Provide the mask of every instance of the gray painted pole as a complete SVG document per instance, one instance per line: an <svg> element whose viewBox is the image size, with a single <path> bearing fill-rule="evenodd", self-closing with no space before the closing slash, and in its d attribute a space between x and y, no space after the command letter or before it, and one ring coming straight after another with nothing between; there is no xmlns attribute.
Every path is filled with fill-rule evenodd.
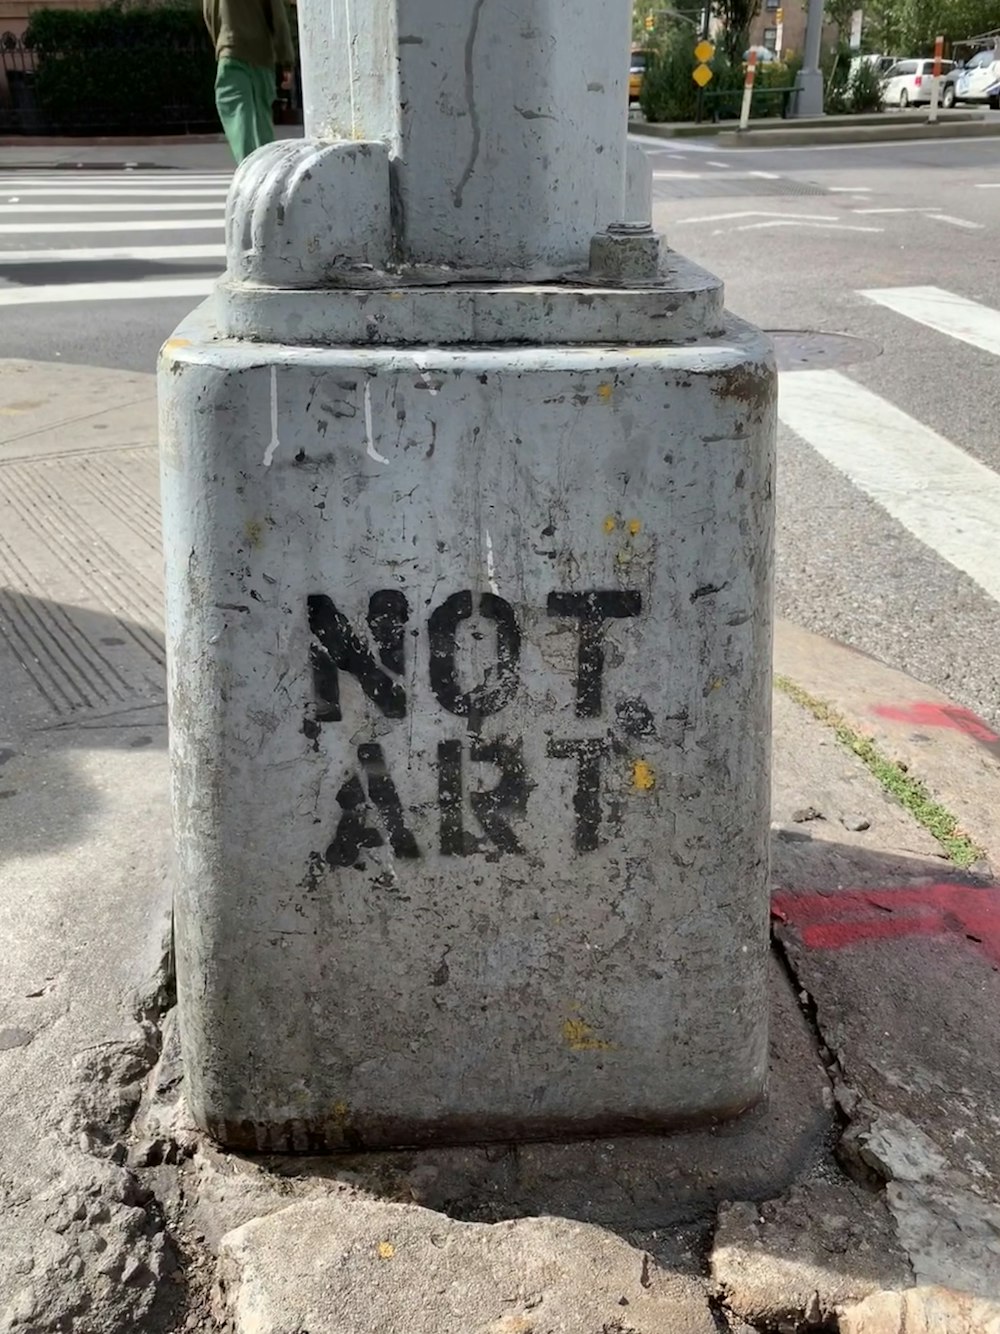
<svg viewBox="0 0 1000 1334"><path fill-rule="evenodd" d="M233 1147L294 1151L667 1128L742 1111L763 1096L767 1045L769 731L775 373L768 341L724 312L721 283L666 247L649 224L649 167L625 152L628 3L578 0L571 24L549 0L301 0L307 138L262 148L239 168L227 203L227 275L162 350L160 390L176 876L175 917L179 1007L189 1103L200 1126Z"/></svg>
<svg viewBox="0 0 1000 1334"><path fill-rule="evenodd" d="M820 67L825 0L809 0L803 62L796 83L798 91L795 103L795 116L800 117L815 117L824 115L824 89L823 76Z"/></svg>

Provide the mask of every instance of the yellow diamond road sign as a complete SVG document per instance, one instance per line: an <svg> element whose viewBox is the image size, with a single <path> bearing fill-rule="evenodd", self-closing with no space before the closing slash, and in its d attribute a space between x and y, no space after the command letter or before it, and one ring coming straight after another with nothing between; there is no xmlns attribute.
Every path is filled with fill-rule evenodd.
<svg viewBox="0 0 1000 1334"><path fill-rule="evenodd" d="M701 40L694 49L694 55L697 61L701 63L706 63L711 60L715 53L715 48L713 44L706 40Z"/></svg>
<svg viewBox="0 0 1000 1334"><path fill-rule="evenodd" d="M699 64L694 70L692 76L694 80L700 87L704 87L712 79L713 75L711 69L705 64Z"/></svg>

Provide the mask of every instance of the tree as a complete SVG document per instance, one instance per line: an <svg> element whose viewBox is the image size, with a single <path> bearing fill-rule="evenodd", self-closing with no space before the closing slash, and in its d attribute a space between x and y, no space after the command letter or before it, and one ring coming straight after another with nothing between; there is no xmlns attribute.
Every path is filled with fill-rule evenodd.
<svg viewBox="0 0 1000 1334"><path fill-rule="evenodd" d="M760 10L762 0L714 0L713 9L723 26L720 36L720 43L729 62L734 65L741 63L748 43L750 25Z"/></svg>

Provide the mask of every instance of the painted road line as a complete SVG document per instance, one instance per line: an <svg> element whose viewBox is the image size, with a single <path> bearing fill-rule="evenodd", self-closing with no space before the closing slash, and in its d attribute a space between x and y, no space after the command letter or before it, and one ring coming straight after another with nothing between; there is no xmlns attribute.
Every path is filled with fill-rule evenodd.
<svg viewBox="0 0 1000 1334"><path fill-rule="evenodd" d="M720 169L729 169L730 164L721 161L711 160L707 160L707 164L708 166Z"/></svg>
<svg viewBox="0 0 1000 1334"><path fill-rule="evenodd" d="M671 180L678 179L685 180L689 179L694 180L699 180L704 179L704 173L678 170L656 170L652 174L654 180Z"/></svg>
<svg viewBox="0 0 1000 1334"><path fill-rule="evenodd" d="M984 229L984 224L982 224L946 214L936 212L931 215L937 220L943 222L966 229Z"/></svg>
<svg viewBox="0 0 1000 1334"><path fill-rule="evenodd" d="M0 235L76 234L86 234L121 232L161 232L177 230L209 230L224 227L224 218L221 212L213 217L193 219L121 220L88 222L84 228L77 222L13 223L0 223Z"/></svg>
<svg viewBox="0 0 1000 1334"><path fill-rule="evenodd" d="M753 170L747 173L751 177L762 179L776 180L780 179L779 173L760 170Z"/></svg>
<svg viewBox="0 0 1000 1334"><path fill-rule="evenodd" d="M835 186L828 187L830 193L859 194L867 194L871 192L871 187L867 187L859 186L855 187Z"/></svg>
<svg viewBox="0 0 1000 1334"><path fill-rule="evenodd" d="M186 298L203 297L211 294L216 279L205 277L95 283L60 284L21 288L0 287L0 307L39 304L94 302L120 300L142 300L158 298Z"/></svg>
<svg viewBox="0 0 1000 1334"><path fill-rule="evenodd" d="M719 235L728 230L740 231L770 229L785 227L812 228L827 230L845 231L869 233L879 233L885 231L881 227L856 224L849 224L802 219L795 220L774 220L762 222L743 224L731 229L717 229L711 234Z"/></svg>
<svg viewBox="0 0 1000 1334"><path fill-rule="evenodd" d="M71 202L64 204L14 204L0 203L0 214L17 214L22 216L46 213L94 213L117 212L127 213L142 212L179 212L189 210L216 208L224 201L220 199L210 201L192 201L172 203L105 203L94 204Z"/></svg>
<svg viewBox="0 0 1000 1334"><path fill-rule="evenodd" d="M749 218L772 218L794 220L807 220L832 223L837 222L841 215L820 215L768 210L741 210L737 211L728 211L694 217L676 219L671 222L671 227L711 222L735 220Z"/></svg>
<svg viewBox="0 0 1000 1334"><path fill-rule="evenodd" d="M778 410L781 421L891 515L917 539L976 582L992 598L1000 602L1000 562L996 557L997 534L1000 530L1000 476L937 433L838 371L794 371L781 375Z"/></svg>
<svg viewBox="0 0 1000 1334"><path fill-rule="evenodd" d="M933 286L860 290L859 295L915 322L989 353L1000 356L1000 312L969 299Z"/></svg>
<svg viewBox="0 0 1000 1334"><path fill-rule="evenodd" d="M225 244L221 242L212 244L175 245L127 247L77 247L64 249L0 250L0 266L25 264L135 260L216 259L225 257Z"/></svg>
<svg viewBox="0 0 1000 1334"><path fill-rule="evenodd" d="M1000 189L1000 182L992 182L988 183L984 182L974 183L974 188L983 189Z"/></svg>
<svg viewBox="0 0 1000 1334"><path fill-rule="evenodd" d="M13 187L38 188L62 188L66 190L102 188L106 187L111 189L124 188L135 190L147 184L156 184L166 186L225 187L232 183L232 175L202 176L185 173L124 177L119 173L113 177L104 177L89 173L84 177L71 176L68 181L65 173L58 176L40 176L34 173L0 174L0 188L6 190Z"/></svg>
<svg viewBox="0 0 1000 1334"><path fill-rule="evenodd" d="M144 188L131 189L99 187L95 189L22 188L18 186L0 189L0 195L11 196L10 201L40 198L78 198L109 197L135 199L154 197L224 199L227 193L227 187L175 187L166 189Z"/></svg>
<svg viewBox="0 0 1000 1334"><path fill-rule="evenodd" d="M872 207L858 208L851 211L860 215L897 214L918 213L930 214L940 211L937 206L897 206L893 207Z"/></svg>

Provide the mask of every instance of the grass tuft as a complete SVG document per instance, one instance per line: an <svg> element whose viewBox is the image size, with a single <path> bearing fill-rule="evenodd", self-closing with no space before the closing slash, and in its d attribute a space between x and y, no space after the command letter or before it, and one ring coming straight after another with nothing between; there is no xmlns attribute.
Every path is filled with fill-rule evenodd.
<svg viewBox="0 0 1000 1334"><path fill-rule="evenodd" d="M833 731L838 741L861 760L886 792L890 795L924 828L935 838L950 860L959 868L966 869L985 857L985 852L960 828L956 818L932 797L924 782L910 774L904 766L884 755L874 741L860 733L827 703L815 697L787 677L775 674L774 685L783 693Z"/></svg>

